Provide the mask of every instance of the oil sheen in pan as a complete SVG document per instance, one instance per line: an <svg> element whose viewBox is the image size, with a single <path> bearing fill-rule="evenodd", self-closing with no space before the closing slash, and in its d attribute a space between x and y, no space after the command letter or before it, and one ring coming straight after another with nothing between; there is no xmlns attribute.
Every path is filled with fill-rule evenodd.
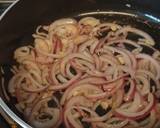
<svg viewBox="0 0 160 128"><path fill-rule="evenodd" d="M112 22L122 25L122 26L127 25L140 29L146 32L152 36L155 41L155 42L159 42L160 40L160 19L151 15L138 12L125 12L107 11L100 11L98 10L94 12L87 12L79 14L75 14L71 16L75 18L78 20L84 17L88 17L89 16L94 17L100 19L103 23L103 21ZM158 49L160 49L160 43L156 43L155 48Z"/></svg>

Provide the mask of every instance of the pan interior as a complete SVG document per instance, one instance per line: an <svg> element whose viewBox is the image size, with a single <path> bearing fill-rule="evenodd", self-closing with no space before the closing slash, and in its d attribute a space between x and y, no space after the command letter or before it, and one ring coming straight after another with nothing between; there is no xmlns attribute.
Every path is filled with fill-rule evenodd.
<svg viewBox="0 0 160 128"><path fill-rule="evenodd" d="M87 12L78 14L74 14L66 16L64 17L72 17L78 20L84 17L88 17L89 16L97 18L101 20L102 21L113 22L122 25L129 25L133 27L135 27L144 31L150 34L154 39L156 43L155 47L156 49L160 49L160 26L158 22L152 18L148 18L145 14L137 13L138 14L134 13L118 12L98 11L97 11L95 12ZM21 36L17 38L18 39L14 41L18 43L16 43L16 46L14 42L14 46L12 45L10 45L8 46L9 52L5 54L7 54L7 56L10 56L10 60L2 63L1 64L3 68L5 73L4 74L0 74L5 78L5 86L6 92L9 79L11 78L12 74L10 71L10 67L14 64L16 64L16 63L13 59L13 53L16 48L20 46L26 45L29 42L33 42L32 33L34 33L35 29L34 31L26 32L26 35ZM15 98L11 97L8 92L7 92L9 96L11 99L10 101L6 101L8 100L4 97L4 93L3 92L2 96L7 105L21 118L24 119L23 115L17 111L17 110L14 105L17 102ZM52 19L50 19L48 23L48 24L52 22ZM2 86L0 86L0 87L2 91ZM46 24L45 22L44 24ZM42 24L43 26L43 23Z"/></svg>

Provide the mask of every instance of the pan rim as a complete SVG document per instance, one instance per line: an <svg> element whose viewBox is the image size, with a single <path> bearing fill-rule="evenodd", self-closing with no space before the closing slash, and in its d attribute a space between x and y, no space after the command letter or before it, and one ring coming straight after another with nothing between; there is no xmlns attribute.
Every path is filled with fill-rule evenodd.
<svg viewBox="0 0 160 128"><path fill-rule="evenodd" d="M22 127L25 128L33 128L28 124L26 123L13 112L6 104L2 99L0 96L0 106L5 113L12 119Z"/></svg>
<svg viewBox="0 0 160 128"><path fill-rule="evenodd" d="M33 128L31 126L26 123L13 112L6 104L0 96L0 106L5 113L12 119L22 127L25 128ZM0 22L8 12L21 0L16 0L1 14L0 18Z"/></svg>
<svg viewBox="0 0 160 128"><path fill-rule="evenodd" d="M3 12L0 16L0 22L6 14L14 7L12 6L14 6L21 0L16 0Z"/></svg>

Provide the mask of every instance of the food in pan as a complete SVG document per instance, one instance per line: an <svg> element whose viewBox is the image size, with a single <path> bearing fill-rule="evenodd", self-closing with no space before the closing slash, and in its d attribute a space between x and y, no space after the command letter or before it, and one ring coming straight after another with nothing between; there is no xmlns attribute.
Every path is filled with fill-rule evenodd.
<svg viewBox="0 0 160 128"><path fill-rule="evenodd" d="M8 86L8 90L11 95L17 99L16 108L22 113L29 124L36 128L54 128L58 127L75 128L157 128L160 122L160 53L159 49L154 48L155 42L153 38L147 33L137 28L127 25L120 25L113 22L101 21L93 17L84 17L78 21L70 18L59 19L47 26L39 26L33 35L34 39L33 43L30 45L20 47L15 50L14 55L17 65L12 67L13 76L10 80Z"/></svg>

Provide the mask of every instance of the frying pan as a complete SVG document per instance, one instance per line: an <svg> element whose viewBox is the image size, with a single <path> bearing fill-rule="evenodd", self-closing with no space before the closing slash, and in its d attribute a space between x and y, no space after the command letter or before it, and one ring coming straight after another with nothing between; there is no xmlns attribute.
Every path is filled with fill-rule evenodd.
<svg viewBox="0 0 160 128"><path fill-rule="evenodd" d="M32 34L34 33L37 26L40 25L50 24L53 21L60 18L69 17L73 17L77 19L87 16L93 16L106 21L112 22L114 21L119 24L126 25L128 24L132 26L143 30L150 34L155 40L157 42L155 46L156 49L160 49L160 17L159 19L160 11L158 8L154 8L152 4L148 4L147 1L140 2L124 0L118 1L120 0L23 0L19 0L14 2L12 6L2 15L0 23L0 65L3 67L5 74L3 75L5 79L5 87L6 91L8 82L11 77L11 73L9 69L15 62L13 59L13 52L17 47L22 46L28 44L33 41ZM27 128L32 128L25 121L22 114L18 112L14 106L16 100L12 96L10 101L7 101L2 90L2 86L0 83L0 105L2 110L7 113L7 115L11 117L14 121L22 127ZM146 52L150 52L146 48Z"/></svg>

